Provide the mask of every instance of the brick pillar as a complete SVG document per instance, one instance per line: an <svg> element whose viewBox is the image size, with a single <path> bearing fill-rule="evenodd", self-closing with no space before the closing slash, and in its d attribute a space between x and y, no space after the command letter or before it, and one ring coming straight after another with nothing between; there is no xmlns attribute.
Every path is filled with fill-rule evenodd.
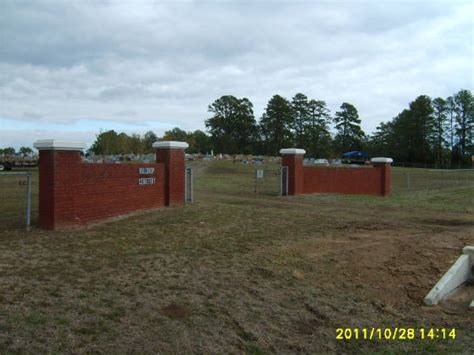
<svg viewBox="0 0 474 355"><path fill-rule="evenodd" d="M386 196L390 195L391 191L391 164L394 160L390 158L380 157L376 158L371 158L371 162L374 168L380 169L381 179L381 195Z"/></svg>
<svg viewBox="0 0 474 355"><path fill-rule="evenodd" d="M58 227L68 225L75 224L74 195L75 187L80 181L80 171L82 159L80 153L84 147L84 143L53 140L41 140L34 143L34 147L39 150L39 226L44 229L54 230Z"/></svg>
<svg viewBox="0 0 474 355"><path fill-rule="evenodd" d="M166 141L161 142L156 142L152 145L156 150L156 162L165 164L165 180L164 184L165 192L165 205L168 206L185 203L185 155L184 150L189 146L186 142Z"/></svg>
<svg viewBox="0 0 474 355"><path fill-rule="evenodd" d="M281 149L280 153L282 156L282 166L288 166L288 195L295 195L302 194L304 190L303 162L305 151L304 149L289 148L287 149Z"/></svg>

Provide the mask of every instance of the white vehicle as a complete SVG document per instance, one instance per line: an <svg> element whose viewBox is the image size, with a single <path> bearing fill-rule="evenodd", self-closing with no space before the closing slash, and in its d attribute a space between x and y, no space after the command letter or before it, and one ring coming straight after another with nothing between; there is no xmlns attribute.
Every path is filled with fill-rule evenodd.
<svg viewBox="0 0 474 355"><path fill-rule="evenodd" d="M329 165L329 163L327 159L315 159L314 164L317 165L327 165L325 166Z"/></svg>

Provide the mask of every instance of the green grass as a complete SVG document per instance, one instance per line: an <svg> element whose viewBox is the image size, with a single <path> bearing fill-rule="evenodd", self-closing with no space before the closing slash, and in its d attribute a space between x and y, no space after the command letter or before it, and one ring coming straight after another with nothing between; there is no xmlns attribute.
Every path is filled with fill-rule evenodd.
<svg viewBox="0 0 474 355"><path fill-rule="evenodd" d="M233 195L241 195L243 194L248 196L255 195L255 191L259 195L279 196L279 192L280 165L275 162L270 162L260 165L244 165L240 163L234 163L227 161L215 161L208 169L208 173L195 182L195 189L205 191L207 190L216 193L223 193ZM256 179L256 170L264 170L264 177Z"/></svg>
<svg viewBox="0 0 474 355"><path fill-rule="evenodd" d="M375 206L395 206L402 207L406 209L423 210L428 210L442 212L460 212L467 215L464 217L469 217L471 213L474 213L474 187L463 186L461 187L454 187L442 189L434 191L419 191L399 193L395 192L388 198L382 200L378 197L359 195L338 196L334 198L343 199L356 203L358 202L371 204Z"/></svg>
<svg viewBox="0 0 474 355"><path fill-rule="evenodd" d="M48 232L35 229L29 233L19 229L0 230L0 353L16 352L25 353L92 353L158 353L221 353L408 352L463 351L473 345L472 313L448 314L439 307L422 307L422 299L467 243L474 244L473 189L469 187L453 187L413 193L397 192L390 198L332 195L308 195L293 197L276 197L269 193L254 193L253 167L229 162L193 162L195 170L195 204L184 207L166 208L79 230ZM335 328L340 327L457 327L459 336L455 341L422 342L335 341ZM274 192L275 186L272 181L267 189ZM268 169L279 168L276 164L268 164Z"/></svg>

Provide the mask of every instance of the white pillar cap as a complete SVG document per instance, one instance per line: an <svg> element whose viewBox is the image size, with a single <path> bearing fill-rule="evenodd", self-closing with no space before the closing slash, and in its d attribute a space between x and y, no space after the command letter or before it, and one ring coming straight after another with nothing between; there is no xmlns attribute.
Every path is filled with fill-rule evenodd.
<svg viewBox="0 0 474 355"><path fill-rule="evenodd" d="M374 157L376 158L372 158L371 161L373 163L383 163L390 164L394 161L393 160L392 158L380 157Z"/></svg>
<svg viewBox="0 0 474 355"><path fill-rule="evenodd" d="M282 155L303 155L307 152L303 149L293 148L285 148L287 149L282 149L278 152Z"/></svg>
<svg viewBox="0 0 474 355"><path fill-rule="evenodd" d="M189 147L189 144L185 142L175 141L161 141L153 143L153 148L158 149L185 149Z"/></svg>
<svg viewBox="0 0 474 355"><path fill-rule="evenodd" d="M466 254L471 256L473 261L474 259L474 246L465 246L462 251L463 251L463 254Z"/></svg>
<svg viewBox="0 0 474 355"><path fill-rule="evenodd" d="M39 140L34 143L34 147L39 150L56 150L77 151L82 151L85 147L85 143L83 142L72 141L68 141L52 139L48 139L44 140Z"/></svg>

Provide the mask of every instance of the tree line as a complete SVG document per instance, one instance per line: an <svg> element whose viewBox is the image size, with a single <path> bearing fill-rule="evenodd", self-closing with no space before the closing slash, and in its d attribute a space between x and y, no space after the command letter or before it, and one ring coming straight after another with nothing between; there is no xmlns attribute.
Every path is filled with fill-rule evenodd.
<svg viewBox="0 0 474 355"><path fill-rule="evenodd" d="M33 154L33 150L29 147L21 146L17 152L14 147L8 147L1 149L0 147L0 156L11 156L19 154L20 155L24 157L29 155Z"/></svg>
<svg viewBox="0 0 474 355"><path fill-rule="evenodd" d="M113 130L104 131L98 134L95 141L88 151L98 155L144 154L154 153L152 143L165 140L184 141L190 145L187 151L192 154L197 153L208 153L213 149L211 143L210 137L204 132L200 130L196 130L193 132L187 132L177 127L165 132L162 137L158 137L153 131L147 131L144 135L134 134L129 135L123 132L119 133Z"/></svg>
<svg viewBox="0 0 474 355"><path fill-rule="evenodd" d="M461 90L455 94L446 98L440 97L433 99L425 95L420 96L410 103L408 108L399 113L396 117L387 122L382 122L367 142L367 150L392 157L398 161L410 163L425 163L443 166L455 165L468 166L474 153L474 100L471 91Z"/></svg>
<svg viewBox="0 0 474 355"><path fill-rule="evenodd" d="M205 123L216 151L233 154L238 153L253 153L269 155L278 155L279 150L284 147L297 147L306 149L308 155L318 157L329 157L336 156L343 152L362 149L366 135L360 127L361 121L356 107L349 103L343 103L333 118L324 100L311 99L302 93L298 93L290 100L275 94L269 101L258 123L255 118L252 103L246 98L239 99L233 96L222 96L209 106L208 110L213 116L207 119ZM333 123L336 133L332 136L330 129Z"/></svg>
<svg viewBox="0 0 474 355"><path fill-rule="evenodd" d="M355 106L344 101L339 110L332 115L324 100L309 99L306 95L298 93L290 100L278 95L273 96L269 101L258 123L255 120L252 103L246 98L240 99L230 96L222 96L207 108L213 116L204 121L211 137L211 141L217 152L238 153L255 152L259 154L278 155L278 151L283 147L297 147L306 149L308 157L329 158L340 157L342 153L355 150L365 150L372 156L389 156L400 162L445 165L470 165L474 150L474 99L470 90L462 90L446 98L440 97L433 99L425 95L419 96L405 109L390 121L381 123L372 135L366 135L360 126L361 119Z"/></svg>
<svg viewBox="0 0 474 355"><path fill-rule="evenodd" d="M247 98L240 98L230 95L221 96L208 106L209 117L205 120L206 132L199 130L188 132L177 128L167 131L162 138L150 131L142 136L135 134L118 133L112 130L100 133L90 150L97 154L153 153L152 143L159 140L171 140L186 141L190 146L188 153L209 153L212 149L215 153L238 154L278 155L281 148L288 147L296 147L305 149L308 156L318 158L339 158L342 153L355 150L365 150L372 156L389 156L400 162L434 164L468 164L473 153L474 101L471 91L462 90L447 98L431 98L425 95L418 96L410 105L391 120L381 123L372 135L368 135L361 129L361 119L355 106L346 102L332 115L324 100L312 99L301 93L297 93L291 100L276 94L268 102L258 122L255 116L252 102Z"/></svg>

